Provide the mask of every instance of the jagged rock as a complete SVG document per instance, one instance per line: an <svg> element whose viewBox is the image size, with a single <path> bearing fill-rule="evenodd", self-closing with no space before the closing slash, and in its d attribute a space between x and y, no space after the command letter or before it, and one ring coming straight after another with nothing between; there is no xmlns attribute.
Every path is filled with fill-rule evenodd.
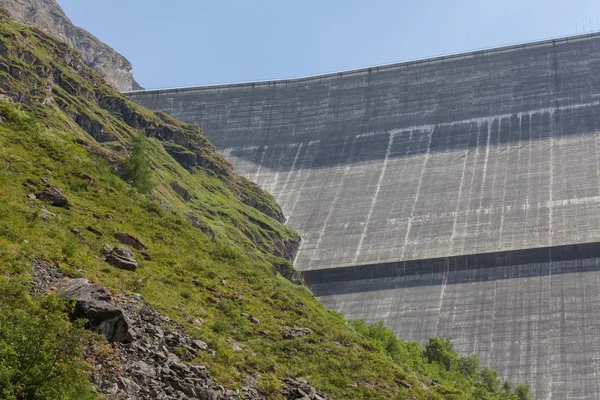
<svg viewBox="0 0 600 400"><path fill-rule="evenodd" d="M142 389L141 387L132 380L124 377L119 377L117 383L119 388L129 394L133 395L139 393Z"/></svg>
<svg viewBox="0 0 600 400"><path fill-rule="evenodd" d="M139 239L132 235L127 233L117 233L114 235L117 240L122 244L130 246L137 250L147 250L147 248Z"/></svg>
<svg viewBox="0 0 600 400"><path fill-rule="evenodd" d="M194 345L195 346L201 350L208 350L209 347L208 346L206 343L200 340L194 340L192 341Z"/></svg>
<svg viewBox="0 0 600 400"><path fill-rule="evenodd" d="M89 134L97 141L101 143L116 141L119 139L114 133L108 132L105 130L103 125L98 121L89 117L88 115L82 114L81 115L77 115L74 119L77 124L85 131Z"/></svg>
<svg viewBox="0 0 600 400"><path fill-rule="evenodd" d="M164 143L163 147L168 154L184 168L189 171L193 171L198 165L197 155L193 152L181 146L170 143Z"/></svg>
<svg viewBox="0 0 600 400"><path fill-rule="evenodd" d="M36 198L45 201L49 202L51 205L64 208L69 208L69 202L61 190L54 186L52 186L40 192L35 194Z"/></svg>
<svg viewBox="0 0 600 400"><path fill-rule="evenodd" d="M282 336L286 339L291 339L308 335L312 333L312 331L310 328L294 327L293 327Z"/></svg>
<svg viewBox="0 0 600 400"><path fill-rule="evenodd" d="M151 378L156 378L157 374L155 368L151 366L145 362L141 360L140 360L133 363L133 371L138 374Z"/></svg>
<svg viewBox="0 0 600 400"><path fill-rule="evenodd" d="M273 262L273 267L276 273L281 274L284 278L297 285L303 285L304 281L301 272L297 270L288 262L280 259Z"/></svg>
<svg viewBox="0 0 600 400"><path fill-rule="evenodd" d="M192 200L192 196L187 189L186 189L177 182L172 182L171 185L174 191L186 201Z"/></svg>
<svg viewBox="0 0 600 400"><path fill-rule="evenodd" d="M105 256L105 261L114 266L118 268L133 271L137 269L138 265L137 261L134 259L133 254L129 248L122 246L117 246L112 249L110 253Z"/></svg>
<svg viewBox="0 0 600 400"><path fill-rule="evenodd" d="M296 237L286 240L275 240L275 246L274 255L281 257L291 263L294 259L296 255L299 248L301 242L300 237Z"/></svg>
<svg viewBox="0 0 600 400"><path fill-rule="evenodd" d="M73 319L86 318L88 328L98 333L105 335L109 342L129 342L133 340L133 335L125 318L122 311L119 307L112 303L112 297L106 288L90 283L84 278L65 280L58 283L57 288L62 297L76 299L76 305L73 314Z"/></svg>
<svg viewBox="0 0 600 400"><path fill-rule="evenodd" d="M325 400L326 398L324 394L320 393L302 377L294 379L290 378L283 379L285 386L286 398L290 400Z"/></svg>

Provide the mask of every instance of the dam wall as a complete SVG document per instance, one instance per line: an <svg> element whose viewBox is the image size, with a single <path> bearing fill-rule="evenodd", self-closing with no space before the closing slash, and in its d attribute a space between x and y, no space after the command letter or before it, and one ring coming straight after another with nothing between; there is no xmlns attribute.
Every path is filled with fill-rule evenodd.
<svg viewBox="0 0 600 400"><path fill-rule="evenodd" d="M343 271L349 268L309 271L307 280L313 292L328 308L341 311L349 319L364 319L372 324L384 319L386 325L403 337L413 339L425 344L431 336L452 337L458 350L464 354L479 353L482 365L491 365L512 382L529 384L540 399L597 399L600 392L600 319L597 314L600 304L600 243L488 254L407 262L381 268L353 267L355 271Z"/></svg>
<svg viewBox="0 0 600 400"><path fill-rule="evenodd" d="M355 319L382 320L403 338L424 342L431 336L452 336L462 352L478 351L484 361L499 369L504 378L531 384L541 399L599 399L600 331L594 315L600 296L600 268L594 244L600 241L600 35L590 34L300 79L127 93L129 98L149 108L164 111L181 120L201 126L205 134L241 173L275 195L291 225L302 234L302 243L295 262L316 295L329 307Z"/></svg>

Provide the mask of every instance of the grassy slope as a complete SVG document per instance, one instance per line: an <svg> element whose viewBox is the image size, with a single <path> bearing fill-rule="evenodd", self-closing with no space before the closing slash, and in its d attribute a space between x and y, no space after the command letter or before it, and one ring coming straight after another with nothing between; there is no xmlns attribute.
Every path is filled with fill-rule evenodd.
<svg viewBox="0 0 600 400"><path fill-rule="evenodd" d="M138 293L149 303L185 326L190 334L208 342L216 352L215 358L207 354L195 361L209 366L213 375L225 385L237 386L247 373L262 376L262 385L267 390L277 382L274 377L303 376L319 389L344 399L379 398L470 398L476 389L472 381L443 371L437 364L424 363L418 350L395 362L354 330L339 314L326 311L305 287L294 285L273 272L273 265L286 262L270 253L282 254L282 245L298 239L295 233L276 220L258 211L259 207L277 218L278 208L271 197L252 184L237 176L195 128L135 106L103 83L96 74L84 66L78 54L37 29L19 24L0 16L0 85L6 101L0 101L0 115L9 122L0 125L0 271L5 274L28 275L32 257L52 259L66 274L83 275L120 293ZM151 138L149 156L153 164L156 187L152 196L140 195L117 176L134 131L142 127ZM101 251L107 245L114 245L113 232L127 232L139 237L148 246L152 261L143 261L135 273L112 268L103 261ZM41 217L42 203L25 197L43 186L41 176L63 190L73 206L69 209L48 207L56 216L44 221ZM169 139L198 156L198 166L186 170L166 152ZM286 341L281 336L292 326L308 327L315 333ZM90 135L95 120L111 140L100 144ZM186 188L194 199L185 202L172 188L173 181ZM203 230L193 227L189 218L191 214L202 221ZM251 323L244 313L260 319L260 324ZM243 350L233 351L232 340L239 342ZM99 236L85 228L92 227L103 235ZM70 232L80 228L81 236ZM169 213L159 205L168 205Z"/></svg>

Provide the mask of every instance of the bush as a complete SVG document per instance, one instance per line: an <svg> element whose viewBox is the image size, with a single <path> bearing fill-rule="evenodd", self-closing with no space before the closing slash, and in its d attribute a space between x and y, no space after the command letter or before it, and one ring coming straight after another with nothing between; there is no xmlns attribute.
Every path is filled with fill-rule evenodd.
<svg viewBox="0 0 600 400"><path fill-rule="evenodd" d="M500 380L497 372L486 366L481 370L480 375L480 379L479 384L484 387L490 392L495 393L498 389L500 384Z"/></svg>
<svg viewBox="0 0 600 400"><path fill-rule="evenodd" d="M516 394L518 400L534 400L535 396L530 392L530 389L528 385L524 385L520 384L516 386L515 391L515 396Z"/></svg>
<svg viewBox="0 0 600 400"><path fill-rule="evenodd" d="M70 323L67 316L73 305L64 301L53 295L33 299L28 295L25 284L20 284L0 276L0 398L13 400L20 399L36 400L41 399L78 399L93 398L90 385L86 378L80 339L83 334L82 322Z"/></svg>
<svg viewBox="0 0 600 400"><path fill-rule="evenodd" d="M268 399L277 399L281 398L281 383L274 375L270 374L265 374L259 379L258 384L258 390Z"/></svg>
<svg viewBox="0 0 600 400"><path fill-rule="evenodd" d="M454 348L454 344L450 338L430 338L430 339L425 349L424 355L429 362L436 362L448 370L452 369L457 363L457 354Z"/></svg>
<svg viewBox="0 0 600 400"><path fill-rule="evenodd" d="M462 375L468 378L475 378L480 367L480 362L478 354L474 354L468 357L462 356L458 357L458 368Z"/></svg>

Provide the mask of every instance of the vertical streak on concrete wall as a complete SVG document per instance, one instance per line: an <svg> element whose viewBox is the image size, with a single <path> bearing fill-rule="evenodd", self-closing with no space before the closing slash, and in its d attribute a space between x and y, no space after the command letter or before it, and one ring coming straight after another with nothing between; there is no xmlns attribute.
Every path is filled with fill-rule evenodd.
<svg viewBox="0 0 600 400"><path fill-rule="evenodd" d="M382 181L385 174L391 151L392 144L395 136L394 132L389 132L389 140L385 156L382 165L378 180L377 180L375 192L372 197L371 204L364 225L363 231L358 244L353 262L355 264L360 254L361 250L369 225L378 196L381 189Z"/></svg>

